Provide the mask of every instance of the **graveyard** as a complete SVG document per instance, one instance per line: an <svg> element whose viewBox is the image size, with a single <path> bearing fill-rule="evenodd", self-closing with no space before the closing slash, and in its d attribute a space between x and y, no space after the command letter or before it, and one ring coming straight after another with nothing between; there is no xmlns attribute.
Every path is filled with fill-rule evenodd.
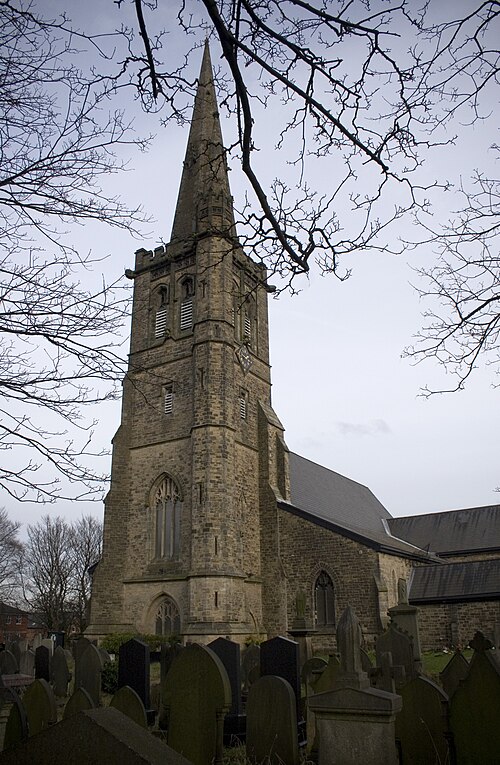
<svg viewBox="0 0 500 765"><path fill-rule="evenodd" d="M274 765L352 765L356 763L400 765L436 763L496 765L499 761L500 664L494 637L475 631L468 650L439 655L442 671L430 678L419 646L418 609L403 602L392 610L390 624L377 640L374 652L368 653L363 646L359 620L351 606L345 609L336 628L337 651L326 655L312 655L306 629L298 641L282 636L241 647L237 642L221 637L208 644L163 644L159 654L138 638L126 639L114 655L81 636L68 647L38 636L31 646L19 640L0 650L0 764L38 763L42 764L111 762L186 765L241 765L247 763ZM117 667L115 688L102 682L108 667Z"/></svg>

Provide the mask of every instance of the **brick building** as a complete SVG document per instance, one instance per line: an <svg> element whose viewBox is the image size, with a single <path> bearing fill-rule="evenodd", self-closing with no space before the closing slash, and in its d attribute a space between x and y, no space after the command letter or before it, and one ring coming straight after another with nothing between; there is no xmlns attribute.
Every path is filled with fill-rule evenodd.
<svg viewBox="0 0 500 765"><path fill-rule="evenodd" d="M317 647L332 643L337 616L349 602L357 610L368 644L386 623L388 608L396 603L398 578L409 578L414 566L443 565L434 554L390 531L390 515L368 488L288 451L284 439L284 429L271 404L267 302L269 288L264 267L252 261L243 251L237 239L208 46L202 64L170 243L153 251L138 250L133 271L134 291L129 369L124 381L121 424L114 438L111 488L106 499L103 556L95 572L88 637L97 637L114 631L177 632L185 639L206 642L223 634L242 642L250 636L286 634L299 617L314 628Z"/></svg>

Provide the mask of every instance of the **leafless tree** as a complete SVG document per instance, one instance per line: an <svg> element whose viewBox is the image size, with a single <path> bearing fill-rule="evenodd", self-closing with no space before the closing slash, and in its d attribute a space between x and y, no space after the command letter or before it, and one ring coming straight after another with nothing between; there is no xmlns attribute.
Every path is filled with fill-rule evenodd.
<svg viewBox="0 0 500 765"><path fill-rule="evenodd" d="M21 524L10 520L6 509L0 509L0 600L4 602L10 602L19 600L20 574L20 562L22 546L19 540L18 535Z"/></svg>
<svg viewBox="0 0 500 765"><path fill-rule="evenodd" d="M434 356L458 377L452 388L461 387L482 354L498 361L499 278L496 238L499 217L498 182L488 168L479 168L473 178L444 179L423 174L422 163L444 144L453 144L457 134L488 121L498 100L500 3L496 0L467 0L451 10L435 0L420 3L409 0L395 2L275 0L178 0L177 22L188 38L198 31L212 38L224 108L236 114L238 133L229 151L238 158L253 195L242 212L242 238L268 266L287 278L308 270L313 262L343 278L349 271L348 255L355 251L399 248L390 239L391 225L411 212L419 226L411 239L436 250L436 267L425 273L418 287L431 306L422 334L424 343L407 351L416 359ZM186 67L173 64L161 33L149 34L149 29L158 29L163 5L143 0L134 0L138 36L128 35L130 55L124 66L147 108L162 108L165 119L184 116ZM463 195L464 203L451 221L431 224L433 191L445 188ZM264 109L273 110L274 142L259 129ZM322 189L314 190L308 181L310 168L317 165L328 180ZM174 23L170 8L169 32Z"/></svg>
<svg viewBox="0 0 500 765"><path fill-rule="evenodd" d="M79 633L83 633L88 623L88 612L90 601L92 580L90 570L92 565L98 562L100 556L102 540L102 523L90 515L86 515L72 525L72 548L73 562L71 608L73 615L73 623Z"/></svg>
<svg viewBox="0 0 500 765"><path fill-rule="evenodd" d="M90 579L88 567L97 560L100 550L102 531L102 525L94 518L87 516L72 524L60 517L53 518L47 515L36 524L27 526L28 539L24 549L22 568L24 598L31 610L37 614L48 630L67 630L72 627L82 630L86 627L86 611L90 595Z"/></svg>
<svg viewBox="0 0 500 765"><path fill-rule="evenodd" d="M65 15L53 20L41 17L29 2L0 1L0 448L5 456L0 463L0 487L18 500L49 501L59 497L100 498L104 476L93 467L91 442L93 423L82 415L82 407L113 396L123 371L116 335L123 325L127 297L122 287L91 275L100 262L74 251L65 227L72 223L94 220L133 231L143 218L140 209L130 209L102 190L102 178L125 168L116 152L135 143L145 146L135 138L122 112L111 107L115 83L101 74L105 67L104 37L94 38L75 33ZM81 70L85 49L90 50L100 68Z"/></svg>

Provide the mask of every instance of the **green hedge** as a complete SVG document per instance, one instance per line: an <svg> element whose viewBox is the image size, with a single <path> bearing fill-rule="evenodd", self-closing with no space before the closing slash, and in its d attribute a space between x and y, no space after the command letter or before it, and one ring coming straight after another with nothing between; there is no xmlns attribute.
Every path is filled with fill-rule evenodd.
<svg viewBox="0 0 500 765"><path fill-rule="evenodd" d="M111 653L118 655L120 646L134 637L148 644L151 651L159 651L162 645L174 645L180 642L179 636L174 634L163 636L152 634L145 634L130 632L125 632L121 633L113 633L106 636L101 642L101 646Z"/></svg>

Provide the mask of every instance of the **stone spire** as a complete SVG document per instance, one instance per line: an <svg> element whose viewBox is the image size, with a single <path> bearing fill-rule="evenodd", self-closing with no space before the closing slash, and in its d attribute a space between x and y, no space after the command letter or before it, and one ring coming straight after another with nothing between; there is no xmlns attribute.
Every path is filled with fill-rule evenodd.
<svg viewBox="0 0 500 765"><path fill-rule="evenodd" d="M221 233L226 236L234 234L234 217L228 177L226 160L217 105L208 40L205 45L181 181L174 219L171 238L172 243L188 241L208 232Z"/></svg>

